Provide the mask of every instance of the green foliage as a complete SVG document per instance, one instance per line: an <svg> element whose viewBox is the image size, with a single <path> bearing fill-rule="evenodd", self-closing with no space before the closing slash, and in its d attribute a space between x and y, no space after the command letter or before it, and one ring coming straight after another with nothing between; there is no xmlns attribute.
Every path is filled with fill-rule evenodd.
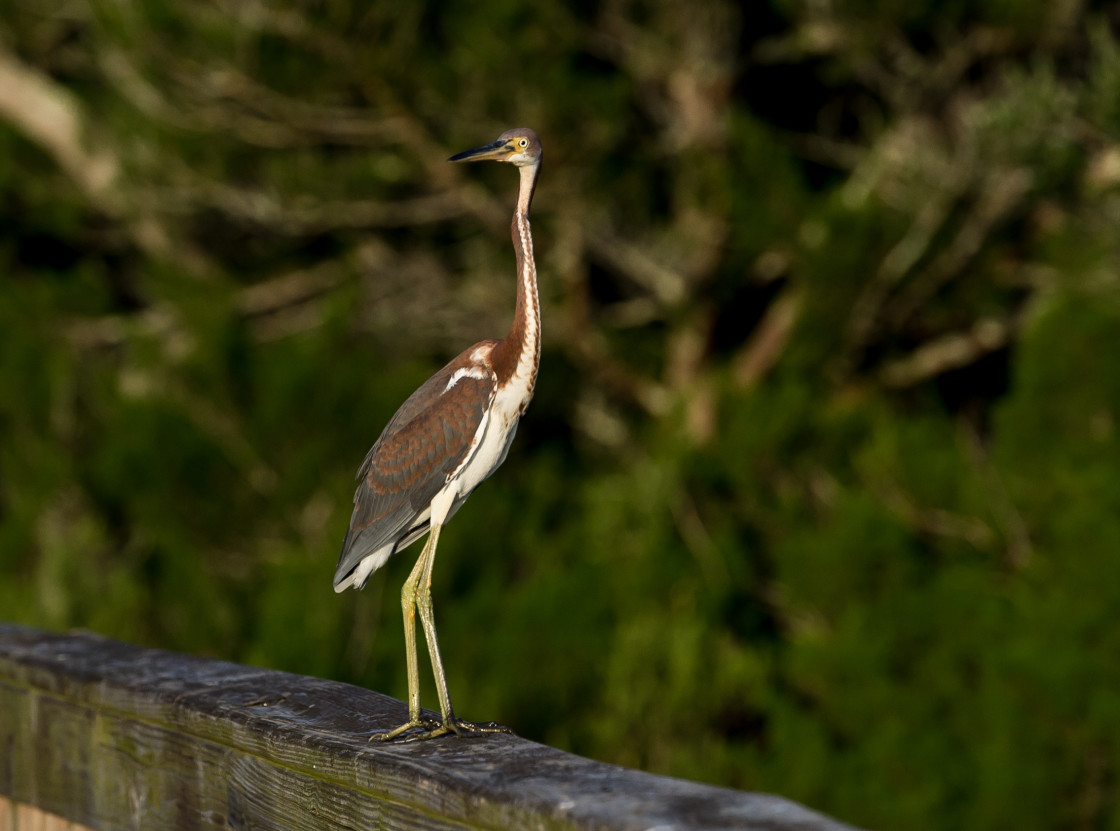
<svg viewBox="0 0 1120 831"><path fill-rule="evenodd" d="M23 70L0 108L0 615L45 628L85 627L127 640L344 680L403 697L406 689L398 592L417 549L395 556L361 593L333 594L329 582L349 514L354 469L398 404L438 365L474 341L504 332L511 311L510 170L445 166L445 156L520 123L539 129L547 156L534 216L546 325L538 392L504 468L476 492L441 538L434 592L449 682L461 715L504 720L524 735L616 763L788 796L873 829L1119 828L1120 600L1120 283L1120 43L1108 22L1053 3L669 3L407 4L333 2L289 7L148 2L14 6L0 19L0 59Z"/></svg>

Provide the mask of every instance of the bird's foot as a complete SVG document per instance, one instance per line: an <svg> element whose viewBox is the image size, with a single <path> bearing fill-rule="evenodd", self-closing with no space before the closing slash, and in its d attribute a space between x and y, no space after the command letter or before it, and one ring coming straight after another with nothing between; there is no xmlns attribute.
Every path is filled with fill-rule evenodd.
<svg viewBox="0 0 1120 831"><path fill-rule="evenodd" d="M430 717L415 716L410 718L407 722L389 731L378 733L374 733L369 737L368 741L386 742L396 740L409 741L419 737L424 737L442 727L442 722L438 719ZM419 733L411 731L420 731Z"/></svg>
<svg viewBox="0 0 1120 831"><path fill-rule="evenodd" d="M371 734L369 741L376 741L380 742L397 741L401 743L425 740L451 734L462 736L474 734L514 733L511 729L496 722L471 722L452 716L441 721L435 718L421 717L413 719L388 732Z"/></svg>
<svg viewBox="0 0 1120 831"><path fill-rule="evenodd" d="M471 734L494 734L498 733L513 734L512 729L493 721L485 722L469 722L451 715L450 719L445 719L442 726L445 732L452 732L460 736Z"/></svg>

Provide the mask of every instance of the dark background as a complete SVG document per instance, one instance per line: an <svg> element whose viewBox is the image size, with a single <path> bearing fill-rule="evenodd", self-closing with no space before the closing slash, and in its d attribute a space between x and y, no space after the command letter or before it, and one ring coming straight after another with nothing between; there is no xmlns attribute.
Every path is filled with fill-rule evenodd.
<svg viewBox="0 0 1120 831"><path fill-rule="evenodd" d="M344 680L403 697L406 687L398 592L419 547L394 558L361 593L333 594L331 582L359 462L399 403L440 364L476 340L505 333L513 310L514 273L508 226L517 177L501 165L452 166L444 158L522 124L539 131L547 154L533 214L546 330L538 391L505 466L474 495L442 536L433 589L451 690L461 716L505 721L523 735L604 760L740 788L775 791L855 823L880 829L1120 829L1120 369L1120 47L1115 6L1041 0L986 2L507 2L469 3L3 0L0 34L0 617L52 629L82 627L139 643Z"/></svg>

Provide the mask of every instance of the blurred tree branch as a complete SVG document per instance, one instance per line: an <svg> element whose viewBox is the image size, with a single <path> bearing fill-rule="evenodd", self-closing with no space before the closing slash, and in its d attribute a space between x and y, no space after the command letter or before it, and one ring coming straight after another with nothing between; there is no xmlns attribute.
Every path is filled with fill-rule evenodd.
<svg viewBox="0 0 1120 831"><path fill-rule="evenodd" d="M51 81L48 77L21 62L4 47L0 45L0 115L48 154L95 206L108 213L115 213L117 207L112 199L112 187L118 178L119 166L116 158L106 147L90 147L90 127L78 101L70 92Z"/></svg>

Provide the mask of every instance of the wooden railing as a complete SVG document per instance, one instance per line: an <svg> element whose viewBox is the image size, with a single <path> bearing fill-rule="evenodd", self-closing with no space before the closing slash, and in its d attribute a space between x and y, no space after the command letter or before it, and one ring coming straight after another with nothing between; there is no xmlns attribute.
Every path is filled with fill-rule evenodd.
<svg viewBox="0 0 1120 831"><path fill-rule="evenodd" d="M638 772L585 759L511 735L380 745L368 743L367 735L401 720L405 705L386 696L345 684L134 646L86 633L57 634L0 623L0 831L111 829L434 829L490 828L527 829L766 829L770 831L834 831L847 827L778 796L736 791Z"/></svg>

